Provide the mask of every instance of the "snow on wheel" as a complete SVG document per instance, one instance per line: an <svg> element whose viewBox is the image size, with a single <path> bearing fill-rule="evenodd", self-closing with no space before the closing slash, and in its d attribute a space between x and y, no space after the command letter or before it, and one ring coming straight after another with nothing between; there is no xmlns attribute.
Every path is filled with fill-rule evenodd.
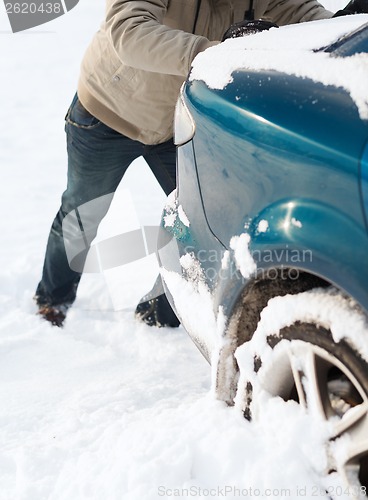
<svg viewBox="0 0 368 500"><path fill-rule="evenodd" d="M257 421L261 419L266 402L275 397L293 409L297 404L307 417L308 426L325 426L327 432L324 444L326 459L326 466L322 473L328 485L328 478L336 478L348 491L348 498L357 499L366 498L368 486L368 324L366 316L353 301L345 297L333 288L314 290L298 294L272 298L263 311L256 331L250 341L239 347L236 355L240 370L240 374L236 404L241 406L246 415ZM338 498L330 491L329 498ZM291 418L295 418L295 412L290 412Z"/></svg>

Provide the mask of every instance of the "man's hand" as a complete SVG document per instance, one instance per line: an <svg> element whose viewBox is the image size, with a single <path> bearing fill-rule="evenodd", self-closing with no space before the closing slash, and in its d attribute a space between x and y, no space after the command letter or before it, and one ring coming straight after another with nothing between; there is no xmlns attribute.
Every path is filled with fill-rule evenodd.
<svg viewBox="0 0 368 500"><path fill-rule="evenodd" d="M333 15L333 17L337 17L354 14L364 13L368 13L368 0L351 0L343 9L337 12Z"/></svg>
<svg viewBox="0 0 368 500"><path fill-rule="evenodd" d="M230 38L234 38L241 37L267 30L274 27L277 28L279 27L274 23L262 20L245 20L232 25L228 29L224 34L222 40L223 41Z"/></svg>

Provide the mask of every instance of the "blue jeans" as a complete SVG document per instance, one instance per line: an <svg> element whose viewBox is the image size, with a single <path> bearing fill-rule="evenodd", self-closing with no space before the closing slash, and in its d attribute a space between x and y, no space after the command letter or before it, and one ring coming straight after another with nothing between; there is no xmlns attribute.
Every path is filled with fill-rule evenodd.
<svg viewBox="0 0 368 500"><path fill-rule="evenodd" d="M132 161L141 155L145 159L165 193L169 194L176 186L176 150L172 140L156 145L146 145L130 139L115 131L98 120L85 109L76 94L67 113L65 129L67 137L68 169L67 188L62 196L61 206L55 218L50 231L43 268L42 278L36 290L36 297L38 304L55 305L64 304L71 305L75 299L81 273L72 270L69 265L64 244L62 229L62 222L65 216L85 203L115 192L124 174ZM99 224L107 212L113 196L105 196L98 211L93 210L93 220L89 220L88 239L90 244L96 234Z"/></svg>

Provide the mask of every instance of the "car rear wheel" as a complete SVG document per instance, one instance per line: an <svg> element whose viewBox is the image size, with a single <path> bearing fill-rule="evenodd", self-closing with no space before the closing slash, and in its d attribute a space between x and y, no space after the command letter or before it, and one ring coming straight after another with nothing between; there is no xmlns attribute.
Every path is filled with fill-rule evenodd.
<svg viewBox="0 0 368 500"><path fill-rule="evenodd" d="M312 301L311 310L305 315L299 304L308 304L308 296L313 298L313 291L304 293L295 298L289 296L272 299L262 315L258 328L248 346L244 345L240 349L248 355L248 362L242 361L242 354L238 355L241 376L239 382L241 388L237 397L237 404L242 404L246 414L257 420L261 416L263 396L280 398L286 402L293 401L300 405L302 411L311 417L310 426L323 422L328 425L329 435L326 444L327 467L323 474L338 474L340 483L348 489L350 499L366 498L368 485L368 353L365 348L368 330L365 316L357 307L337 293L320 290ZM268 328L273 309L280 309L286 300L288 309L295 307L292 322L275 330ZM333 304L341 320L336 335L336 319L331 313ZM252 357L252 374L249 373L249 353ZM348 326L359 329L359 337ZM347 331L341 336L341 329L345 325ZM336 442L341 445L337 454ZM356 340L366 334L362 342ZM341 315L342 303L345 309ZM329 498L335 498L332 491ZM245 367L245 374L242 369L242 363Z"/></svg>

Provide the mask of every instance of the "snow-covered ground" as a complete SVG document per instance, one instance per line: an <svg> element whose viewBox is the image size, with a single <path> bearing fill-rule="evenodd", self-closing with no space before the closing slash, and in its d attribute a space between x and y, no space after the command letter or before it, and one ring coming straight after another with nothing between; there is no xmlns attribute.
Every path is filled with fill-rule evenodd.
<svg viewBox="0 0 368 500"><path fill-rule="evenodd" d="M145 500L174 497L219 498L325 498L317 473L323 460L317 445L324 437L303 431L303 415L290 427L277 400L270 402L260 423L250 424L236 411L213 399L211 393L210 369L183 330L152 329L136 322L133 317L134 305L152 284L157 270L152 259L101 275L88 275L83 278L78 298L63 329L54 328L36 317L32 296L40 275L47 234L65 184L66 158L63 119L74 93L82 54L103 16L104 2L81 1L69 14L50 23L17 35L11 33L3 3L0 7L1 118L0 123L0 231L1 235L0 306L0 500L101 500ZM157 224L164 198L143 161L137 161L130 169L123 182L110 216L114 223L101 228L101 237L145 224ZM345 2L331 0L327 6L337 11Z"/></svg>

